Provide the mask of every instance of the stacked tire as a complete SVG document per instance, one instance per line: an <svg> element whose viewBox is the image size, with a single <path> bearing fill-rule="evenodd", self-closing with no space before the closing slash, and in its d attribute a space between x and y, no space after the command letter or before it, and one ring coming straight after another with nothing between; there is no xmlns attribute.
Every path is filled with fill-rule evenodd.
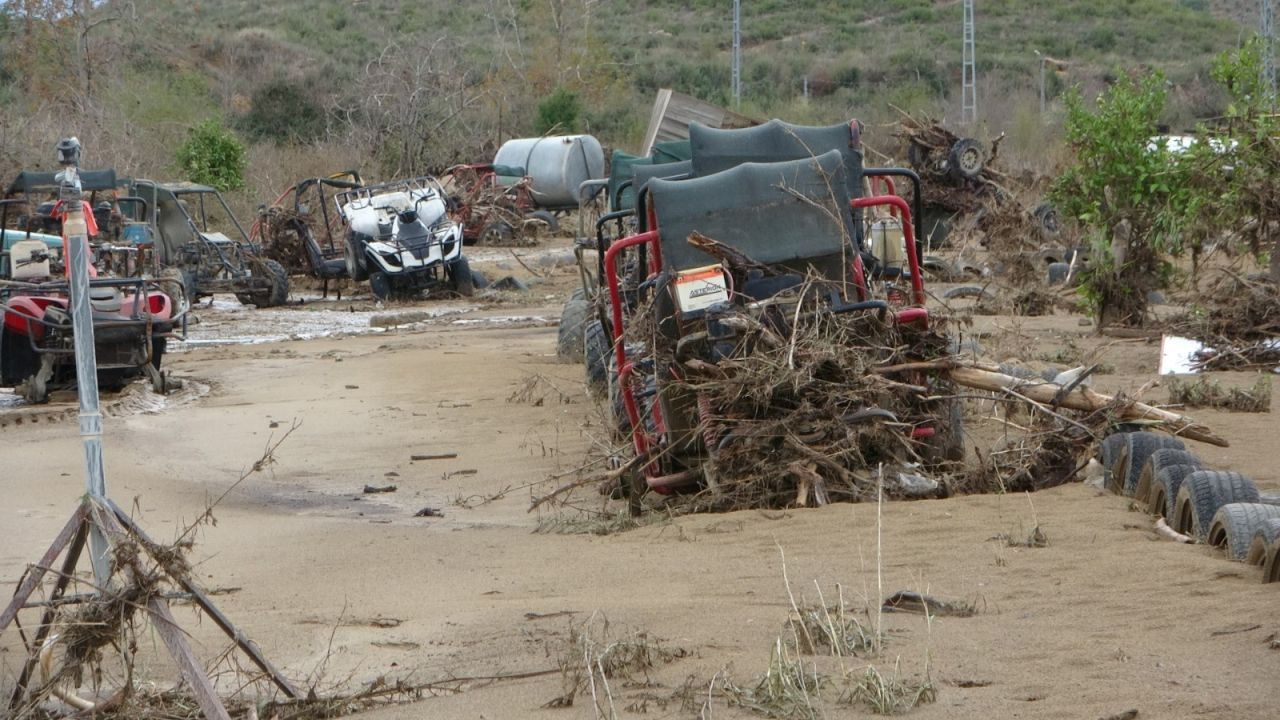
<svg viewBox="0 0 1280 720"><path fill-rule="evenodd" d="M1209 469L1176 438L1158 433L1135 431L1113 433L1100 443L1099 459L1104 469L1104 485L1111 491L1134 499L1136 504L1158 518L1162 518L1173 531L1189 536L1204 544L1223 549L1231 560L1263 566L1263 582L1280 582L1280 496L1262 496L1252 480L1238 473Z"/></svg>

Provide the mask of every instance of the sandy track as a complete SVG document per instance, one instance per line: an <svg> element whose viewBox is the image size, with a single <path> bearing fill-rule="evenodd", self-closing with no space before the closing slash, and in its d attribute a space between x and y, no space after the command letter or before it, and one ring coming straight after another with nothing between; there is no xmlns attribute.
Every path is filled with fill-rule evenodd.
<svg viewBox="0 0 1280 720"><path fill-rule="evenodd" d="M689 678L702 689L719 672L746 686L763 671L789 611L780 548L795 595L815 599L815 580L830 597L838 582L853 609L877 605L875 506L845 505L818 510L688 517L609 536L534 534L539 518L526 512L534 484L577 465L596 427L580 385L581 367L554 362L554 327L429 324L368 335L190 349L172 357L171 371L207 382L209 395L158 414L126 414L107 420L107 464L111 494L160 539L168 539L297 418L302 424L279 451L271 473L247 479L216 511L217 525L199 533L199 572L209 586L241 589L218 598L222 606L292 677L306 677L324 663L324 685L412 675L416 679L553 669L571 625L599 612L618 628L644 631L689 655L653 671L649 688L616 683L617 709L648 698L651 717L692 717L698 712L666 699ZM1074 484L1028 497L990 496L885 505L880 563L883 592L907 589L978 603L977 616L926 621L916 615L885 615L889 641L881 657L845 661L857 673L869 662L918 677L928 659L939 701L912 712L918 718L1095 718L1135 708L1145 717L1271 718L1280 700L1280 655L1264 639L1280 629L1280 594L1257 581L1257 570L1228 562L1212 550L1158 541L1126 500ZM82 490L79 445L72 422L9 424L0 435L0 594L43 551ZM548 676L470 689L461 695L379 710L369 717L594 717L586 702L561 712L538 708L562 692L559 676ZM1247 473L1276 490L1271 444L1245 441L1228 450L1195 447L1210 464ZM1107 352L1118 373L1101 379L1103 389L1134 388L1148 377L1156 350L1147 344L1125 342ZM1196 414L1233 439L1276 437L1274 416L1201 412ZM1070 317L1016 323L1021 335L1096 344ZM1023 536L1038 523L1048 536L1048 548L1011 548L994 535ZM529 307L493 313L555 317L558 303L536 293ZM8 678L18 657L13 633L0 637L0 668ZM209 656L222 646L209 624L186 623ZM541 403L509 400L536 375ZM410 454L457 452L457 459L411 462ZM363 495L363 485L398 485L396 493ZM744 716L717 698L715 717ZM423 506L440 509L441 518L413 518Z"/></svg>

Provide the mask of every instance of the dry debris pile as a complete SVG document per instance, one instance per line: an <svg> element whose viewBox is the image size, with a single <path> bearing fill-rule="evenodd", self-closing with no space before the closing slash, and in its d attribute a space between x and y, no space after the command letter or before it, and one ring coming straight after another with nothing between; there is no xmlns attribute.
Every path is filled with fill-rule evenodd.
<svg viewBox="0 0 1280 720"><path fill-rule="evenodd" d="M936 122L922 121L904 113L896 135L906 148L908 159L923 181L923 198L927 234L931 218L949 217L951 246L961 246L970 241L989 250L1004 279L1013 286L1042 281L1043 269L1037 263L1037 253L1044 244L1057 241L1060 233L1058 217L1052 207L1044 202L1030 208L1020 197L1040 194L1044 179L1028 174L1013 176L1002 171L996 162L1002 135L985 148L976 140L959 136Z"/></svg>
<svg viewBox="0 0 1280 720"><path fill-rule="evenodd" d="M1225 273L1202 297L1201 309L1173 322L1175 330L1203 343L1207 348L1199 354L1197 366L1203 370L1233 370L1280 368L1280 288L1267 279L1242 277L1233 273Z"/></svg>
<svg viewBox="0 0 1280 720"><path fill-rule="evenodd" d="M302 274L310 271L307 261L305 233L309 233L314 238L328 237L321 219L311 213L299 213L290 208L276 206L261 210L259 215L262 232L262 251L265 256L279 263L291 274Z"/></svg>

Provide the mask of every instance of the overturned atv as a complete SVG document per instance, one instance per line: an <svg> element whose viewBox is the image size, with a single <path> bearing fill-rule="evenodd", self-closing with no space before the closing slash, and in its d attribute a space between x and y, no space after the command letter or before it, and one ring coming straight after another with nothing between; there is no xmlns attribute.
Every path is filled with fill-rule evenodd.
<svg viewBox="0 0 1280 720"><path fill-rule="evenodd" d="M463 252L463 230L461 224L449 217L444 191L433 177L425 176L352 189L337 194L334 201L348 227L345 248L346 273L354 280L369 282L371 292L378 300L442 287L463 296L473 295L476 286L475 279Z"/></svg>

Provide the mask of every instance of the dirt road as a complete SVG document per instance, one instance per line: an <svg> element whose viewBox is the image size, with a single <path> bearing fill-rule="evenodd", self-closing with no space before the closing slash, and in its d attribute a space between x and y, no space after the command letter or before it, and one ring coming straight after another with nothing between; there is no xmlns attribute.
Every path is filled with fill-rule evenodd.
<svg viewBox="0 0 1280 720"><path fill-rule="evenodd" d="M911 681L930 677L938 698L910 713L919 718L1099 718L1134 710L1151 718L1274 718L1280 707L1279 592L1259 583L1256 569L1228 562L1215 550L1160 541L1128 500L1076 483L1034 495L983 496L883 505L841 505L822 509L657 519L640 528L604 535L571 532L589 527L578 512L528 513L530 501L577 468L601 427L581 386L582 367L555 361L555 321L572 275L563 270L556 282L538 285L518 304L474 304L376 331L247 344L237 332L273 310L231 323L233 343L199 342L172 356L169 368L202 390L172 404L125 406L107 421L105 441L110 494L160 540L171 539L297 421L298 426L275 454L275 464L231 490L213 512L218 522L197 535L198 572L225 610L289 675L325 691L385 681L528 674L533 678L453 684L464 691L370 711L368 717L597 717L588 687L570 709L546 709L581 662L569 643L572 629L587 623L593 642L642 638L655 667L595 688L599 705L624 717L751 717L725 688L752 688L769 666L793 603L843 602L867 629L882 625L886 640L878 654L803 659L839 686L842 674L861 679L868 665ZM81 455L73 416L0 408L0 593L7 596L26 566L43 552L83 490ZM1194 447L1211 466L1249 473L1264 489L1277 490L1274 415L1195 414L1234 441L1231 449ZM1070 316L1037 320L983 319L1004 342L1038 349L1102 344ZM1154 372L1156 346L1120 342L1104 353L1117 373L1099 378L1101 389L1137 388ZM878 613L879 597L908 589L973 606L971 618ZM178 614L208 659L226 646L212 626L184 608ZM0 676L9 682L21 655L12 632L0 637ZM826 692L829 716L857 716L866 707L830 704L838 692ZM152 659L143 671L164 686L174 676ZM1048 539L1045 547L1017 546L1037 525ZM207 330L226 320L217 307L204 310ZM598 510L606 500L585 494L575 502ZM413 462L410 456L448 453L457 458ZM394 493L364 494L364 486L396 486ZM440 310L439 300L394 311ZM443 516L414 517L426 507Z"/></svg>

